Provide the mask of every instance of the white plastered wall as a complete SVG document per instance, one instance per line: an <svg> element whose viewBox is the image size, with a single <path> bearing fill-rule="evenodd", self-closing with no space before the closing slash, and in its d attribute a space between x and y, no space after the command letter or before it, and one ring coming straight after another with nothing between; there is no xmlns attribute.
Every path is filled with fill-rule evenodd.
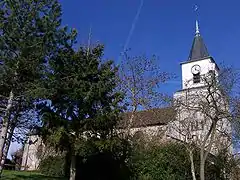
<svg viewBox="0 0 240 180"><path fill-rule="evenodd" d="M194 84L193 81L193 77L192 70L191 70L194 65L199 65L201 69L200 75L202 75L206 74L211 70L215 70L216 76L218 73L217 68L215 62L214 64L210 58L206 58L208 59L203 59L201 60L184 63L181 64L182 72L182 89L184 89L196 87L200 87L204 85L203 82Z"/></svg>

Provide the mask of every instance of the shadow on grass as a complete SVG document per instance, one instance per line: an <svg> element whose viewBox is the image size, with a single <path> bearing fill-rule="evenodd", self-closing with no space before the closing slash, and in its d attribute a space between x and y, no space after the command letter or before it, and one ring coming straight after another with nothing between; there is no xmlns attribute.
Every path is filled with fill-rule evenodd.
<svg viewBox="0 0 240 180"><path fill-rule="evenodd" d="M30 176L18 175L15 176L17 180L18 179L26 179L29 180L27 179L31 180L29 179L34 180L65 180L67 179L63 178L58 177L60 178L55 177L51 177L38 174L34 174Z"/></svg>
<svg viewBox="0 0 240 180"><path fill-rule="evenodd" d="M51 177L47 176L37 173L30 172L16 171L6 171L8 172L4 172L2 178L1 176L1 180L14 180L12 179L17 180L66 180L66 178L56 177Z"/></svg>
<svg viewBox="0 0 240 180"><path fill-rule="evenodd" d="M65 180L67 179L63 178L58 177L60 178L55 177L51 177L42 175L38 174L40 175L34 174L30 176L20 175L15 175L15 178L21 180L21 179L28 180Z"/></svg>

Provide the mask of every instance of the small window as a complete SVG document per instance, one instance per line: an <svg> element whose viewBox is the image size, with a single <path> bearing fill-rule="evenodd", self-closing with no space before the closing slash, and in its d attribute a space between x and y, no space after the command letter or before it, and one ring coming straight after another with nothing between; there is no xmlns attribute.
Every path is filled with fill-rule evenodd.
<svg viewBox="0 0 240 180"><path fill-rule="evenodd" d="M198 74L194 74L193 77L193 83L200 83L200 73L196 73Z"/></svg>

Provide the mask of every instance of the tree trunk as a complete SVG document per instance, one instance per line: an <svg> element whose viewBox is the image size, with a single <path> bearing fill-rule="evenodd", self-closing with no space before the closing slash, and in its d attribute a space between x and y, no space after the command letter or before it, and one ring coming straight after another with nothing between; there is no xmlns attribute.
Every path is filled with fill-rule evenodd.
<svg viewBox="0 0 240 180"><path fill-rule="evenodd" d="M10 147L13 135L15 127L15 122L16 124L17 115L15 118L14 116L13 122L10 122L13 124L9 125L8 130L10 131L7 133L7 137L6 137L4 149L2 157L0 164L0 174L2 174L2 173L6 159L7 159L8 152Z"/></svg>
<svg viewBox="0 0 240 180"><path fill-rule="evenodd" d="M201 180L205 180L205 163L201 161L200 164L200 178Z"/></svg>
<svg viewBox="0 0 240 180"><path fill-rule="evenodd" d="M70 171L69 167L71 166L71 155L70 150L67 150L66 153L65 158L64 173L65 178L66 177L70 177Z"/></svg>
<svg viewBox="0 0 240 180"><path fill-rule="evenodd" d="M137 108L137 106L134 106L134 107L131 113L132 113L128 123L127 126L127 134L130 135L130 133L133 123L134 117L135 119L135 115Z"/></svg>
<svg viewBox="0 0 240 180"><path fill-rule="evenodd" d="M2 174L3 166L4 168L5 161L7 158L8 153L10 146L12 138L13 133L12 128L10 133L9 131L9 134L6 140L6 141L3 153L2 159L0 163L0 174Z"/></svg>
<svg viewBox="0 0 240 180"><path fill-rule="evenodd" d="M208 155L210 152L212 148L214 141L214 137L215 137L217 121L215 121L217 120L213 121L209 131L207 135L206 136L201 148L200 153L200 178L201 180L205 180L205 163L207 159ZM206 143L208 139L209 139L208 147L205 150ZM210 137L210 140L209 138Z"/></svg>
<svg viewBox="0 0 240 180"><path fill-rule="evenodd" d="M2 162L4 151L6 141L7 137L9 123L10 109L11 111L14 95L12 90L9 95L8 103L6 109L5 115L4 115L1 129L0 140L0 163L1 161ZM3 168L2 163L0 165L0 169L2 169ZM1 176L1 171L0 174Z"/></svg>
<svg viewBox="0 0 240 180"><path fill-rule="evenodd" d="M76 156L74 155L72 155L71 160L70 172L70 176L69 180L75 180L76 176Z"/></svg>
<svg viewBox="0 0 240 180"><path fill-rule="evenodd" d="M200 152L200 178L201 180L205 180L205 164L204 153L204 149L201 149Z"/></svg>
<svg viewBox="0 0 240 180"><path fill-rule="evenodd" d="M189 154L191 165L191 171L193 180L196 180L195 167L194 165L193 152L192 150L189 150Z"/></svg>

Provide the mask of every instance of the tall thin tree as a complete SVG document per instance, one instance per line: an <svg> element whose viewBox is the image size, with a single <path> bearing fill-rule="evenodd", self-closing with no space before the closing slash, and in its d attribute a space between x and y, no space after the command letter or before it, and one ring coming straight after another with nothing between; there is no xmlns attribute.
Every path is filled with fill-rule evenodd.
<svg viewBox="0 0 240 180"><path fill-rule="evenodd" d="M59 48L69 48L75 39L75 32L71 33L67 33L67 27L61 28L61 7L57 0L42 0L38 1L32 0L21 1L15 0L4 0L0 2L0 63L0 86L1 122L0 147L0 174L1 174L4 161L3 154L8 136L11 142L12 135L7 136L10 125L16 124L17 119L16 117L21 113L26 112L26 108L30 109L36 99L33 97L40 93L39 86L45 75L44 75L48 68L48 61L57 53ZM15 127L11 125L11 132L14 132Z"/></svg>

